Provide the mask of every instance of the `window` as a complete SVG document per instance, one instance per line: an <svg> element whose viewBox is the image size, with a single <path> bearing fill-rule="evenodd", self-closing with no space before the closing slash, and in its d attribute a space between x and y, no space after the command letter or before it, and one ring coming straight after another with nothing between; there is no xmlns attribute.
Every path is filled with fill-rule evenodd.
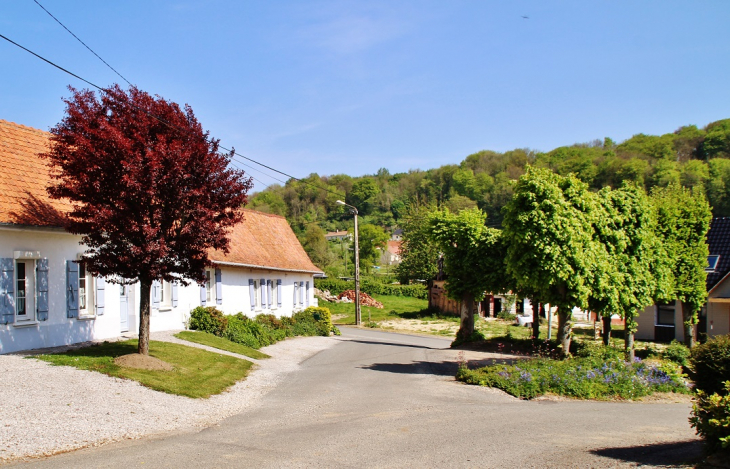
<svg viewBox="0 0 730 469"><path fill-rule="evenodd" d="M267 288L266 281L265 279L261 279L260 284L260 299L261 309L265 309L268 307L267 304Z"/></svg>
<svg viewBox="0 0 730 469"><path fill-rule="evenodd" d="M212 301L214 297L213 295L212 282L212 278L213 276L211 271L206 269L205 273L206 277L205 283L206 293L206 304L211 304Z"/></svg>
<svg viewBox="0 0 730 469"><path fill-rule="evenodd" d="M270 281L271 283L270 287L271 297L271 309L276 309L278 306L278 292L277 283L274 281Z"/></svg>
<svg viewBox="0 0 730 469"><path fill-rule="evenodd" d="M704 269L709 272L713 272L716 270L720 255L711 255L709 256L708 257L708 266Z"/></svg>
<svg viewBox="0 0 730 469"><path fill-rule="evenodd" d="M162 281L160 288L160 309L172 309L172 284L166 281Z"/></svg>
<svg viewBox="0 0 730 469"><path fill-rule="evenodd" d="M93 281L93 277L87 272L84 264L80 263L78 271L79 275L78 291L79 311L79 315L80 317L84 316L89 317L94 315Z"/></svg>
<svg viewBox="0 0 730 469"><path fill-rule="evenodd" d="M261 309L260 294L259 289L259 284L257 280L253 280L253 287L255 302L255 307L256 311Z"/></svg>
<svg viewBox="0 0 730 469"><path fill-rule="evenodd" d="M35 320L35 261L31 260L18 260L16 263L16 303L15 305L17 321L31 321Z"/></svg>
<svg viewBox="0 0 730 469"><path fill-rule="evenodd" d="M675 326L675 301L670 302L672 303L666 304L657 304L657 308L656 325L665 326Z"/></svg>

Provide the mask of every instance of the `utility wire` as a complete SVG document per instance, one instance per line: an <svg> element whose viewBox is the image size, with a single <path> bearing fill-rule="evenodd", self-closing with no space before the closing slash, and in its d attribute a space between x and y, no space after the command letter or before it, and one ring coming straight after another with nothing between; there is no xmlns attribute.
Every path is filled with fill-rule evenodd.
<svg viewBox="0 0 730 469"><path fill-rule="evenodd" d="M111 96L112 96L108 89L102 87L72 72L10 39L0 33L0 38L5 40L38 58L43 61L56 68ZM218 144L219 148L232 153L234 155L254 163L289 178L341 197L345 197L345 195L328 189L296 177L259 162L235 151ZM124 103L134 108L157 120L163 124L183 134L187 133L186 131L147 111L129 102Z"/></svg>
<svg viewBox="0 0 730 469"><path fill-rule="evenodd" d="M83 45L109 68L113 71L126 82L131 86L132 84L122 75L95 52L85 43L79 38L70 30L58 19L52 14L42 5L36 0L33 1L50 16L69 33Z"/></svg>

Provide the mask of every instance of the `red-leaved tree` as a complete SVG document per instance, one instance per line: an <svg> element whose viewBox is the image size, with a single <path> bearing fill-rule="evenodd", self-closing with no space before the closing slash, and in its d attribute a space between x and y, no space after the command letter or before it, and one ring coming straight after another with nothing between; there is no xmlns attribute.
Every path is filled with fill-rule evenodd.
<svg viewBox="0 0 730 469"><path fill-rule="evenodd" d="M242 209L252 184L242 171L228 168L232 154L219 154L217 140L210 140L188 105L183 110L176 104L132 87L127 92L116 85L97 96L92 91L70 88L72 96L65 100L67 107L64 119L52 129L50 151L44 155L52 165L52 173L57 182L47 189L52 198L68 198L74 206L68 215L67 231L82 236L82 242L87 248L81 260L89 272L106 277L112 282L129 284L138 281L140 286L139 354L148 354L151 286L154 280L202 283L210 249L228 250L227 228L241 221L243 217Z"/></svg>

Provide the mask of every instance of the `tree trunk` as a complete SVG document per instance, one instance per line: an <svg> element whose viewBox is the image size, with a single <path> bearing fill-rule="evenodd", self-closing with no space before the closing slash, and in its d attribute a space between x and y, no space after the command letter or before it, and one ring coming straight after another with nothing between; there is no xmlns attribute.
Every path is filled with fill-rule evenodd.
<svg viewBox="0 0 730 469"><path fill-rule="evenodd" d="M152 282L148 280L140 280L140 317L139 330L138 353L142 355L149 355L150 314L150 295Z"/></svg>
<svg viewBox="0 0 730 469"><path fill-rule="evenodd" d="M603 329L602 334L603 343L606 347L610 344L611 330L612 326L611 321L611 316L602 316L603 325Z"/></svg>
<svg viewBox="0 0 730 469"><path fill-rule="evenodd" d="M539 328L540 324L540 307L541 305L538 299L533 298L531 302L532 302L533 313L532 334L534 341L539 339L540 332Z"/></svg>
<svg viewBox="0 0 730 469"><path fill-rule="evenodd" d="M561 348L561 354L564 358L570 355L570 349L572 326L572 310L568 307L562 306L558 306L558 318L559 322L558 327L558 338Z"/></svg>
<svg viewBox="0 0 730 469"><path fill-rule="evenodd" d="M625 348L628 359L630 363L633 363L635 357L634 338L634 332L627 328L626 329Z"/></svg>
<svg viewBox="0 0 730 469"><path fill-rule="evenodd" d="M696 319L695 312L689 310L687 303L681 301L677 301L681 305L683 317L684 331L684 343L688 348L692 349L696 345L695 334L695 326L697 322Z"/></svg>
<svg viewBox="0 0 730 469"><path fill-rule="evenodd" d="M474 320L475 298L473 294L467 294L462 295L461 309L460 310L461 321L460 328L457 335L462 341L468 341L474 332Z"/></svg>

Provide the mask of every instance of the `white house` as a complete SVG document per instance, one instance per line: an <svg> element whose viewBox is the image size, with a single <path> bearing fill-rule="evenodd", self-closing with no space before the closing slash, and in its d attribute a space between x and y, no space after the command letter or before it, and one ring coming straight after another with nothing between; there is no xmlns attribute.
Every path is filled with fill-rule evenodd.
<svg viewBox="0 0 730 469"><path fill-rule="evenodd" d="M48 134L39 130L0 120L0 232L0 353L4 353L113 338L138 329L139 285L119 285L111 279L95 278L85 272L83 266L76 262L84 250L79 237L68 233L62 227L62 213L70 208L67 203L47 198L46 189L50 181L49 169L38 154L47 150ZM230 253L215 251L208 253L214 264L206 273L207 283L202 287L194 283L187 286L159 282L154 284L151 293L151 331L183 329L192 308L202 305L214 305L227 314L242 312L250 316L265 313L283 316L316 304L313 294L313 275L322 273L310 260L283 217L245 210L244 221L231 229Z"/></svg>

